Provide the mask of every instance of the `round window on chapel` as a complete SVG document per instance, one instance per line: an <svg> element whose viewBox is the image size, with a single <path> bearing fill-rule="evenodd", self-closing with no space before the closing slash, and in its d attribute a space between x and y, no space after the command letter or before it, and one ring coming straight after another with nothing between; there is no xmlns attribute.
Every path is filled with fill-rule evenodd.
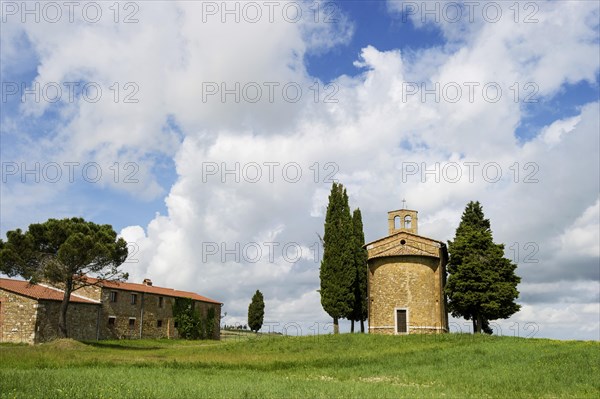
<svg viewBox="0 0 600 399"><path fill-rule="evenodd" d="M400 242L401 245L405 245L406 244L406 240L402 239Z"/></svg>

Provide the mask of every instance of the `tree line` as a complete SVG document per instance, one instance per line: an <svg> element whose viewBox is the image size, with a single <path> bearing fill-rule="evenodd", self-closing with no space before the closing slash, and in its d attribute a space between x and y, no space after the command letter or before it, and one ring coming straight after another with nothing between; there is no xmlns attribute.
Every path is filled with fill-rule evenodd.
<svg viewBox="0 0 600 399"><path fill-rule="evenodd" d="M125 281L129 276L118 268L128 258L127 243L108 225L99 225L80 218L50 219L44 223L31 224L26 232L19 229L8 231L6 240L0 239L0 272L9 276L20 276L32 282L46 281L64 290L58 321L60 337L68 337L66 317L71 293L87 285L97 285L107 281ZM491 332L489 321L509 317L520 309L520 305L515 302L519 294L517 288L520 278L515 272L517 266L504 256L504 245L494 243L489 219L485 218L480 202L468 202L453 240L448 242L449 258L447 268L448 276L445 288L449 310L453 316L472 320L474 332ZM326 214L322 242L324 249L320 270L320 294L322 307L333 319L334 333L339 333L339 319L349 319L354 333L354 322L360 322L360 330L364 333L364 324L368 316L367 279L368 268L361 212L359 208L351 212L347 192L341 183L333 183ZM201 320L190 312L188 305L180 301L174 312L182 315L181 325L189 326L190 336L211 336L214 315L209 315L209 320ZM262 327L264 316L264 299L262 293L257 290L249 307L248 324L251 330L257 331ZM86 275L94 275L97 279L92 284Z"/></svg>
<svg viewBox="0 0 600 399"><path fill-rule="evenodd" d="M504 245L494 243L489 219L485 218L480 202L470 202L466 205L453 241L448 241L449 260L447 266L447 282L444 289L447 300L448 309L453 317L461 317L472 321L474 333L493 333L488 321L508 318L520 309L520 305L515 302L519 294L517 288L520 278L515 272L517 266L504 256ZM351 330L354 333L354 321L360 321L362 333L368 314L367 279L368 268L361 212L358 208L351 214L346 190L341 183L333 183L330 194L325 220L322 242L324 249L320 270L320 295L323 308L333 320L334 334L339 333L339 320L345 318L352 321Z"/></svg>

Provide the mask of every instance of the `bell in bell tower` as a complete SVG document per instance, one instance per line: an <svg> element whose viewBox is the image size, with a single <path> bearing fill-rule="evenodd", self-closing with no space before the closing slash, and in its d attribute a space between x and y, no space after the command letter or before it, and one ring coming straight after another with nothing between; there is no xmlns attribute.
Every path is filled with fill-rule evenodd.
<svg viewBox="0 0 600 399"><path fill-rule="evenodd" d="M388 224L389 228L388 234L391 235L401 231L409 232L414 234L418 234L418 224L417 211L413 210L405 209L404 205L406 201L403 199L403 209L388 212Z"/></svg>

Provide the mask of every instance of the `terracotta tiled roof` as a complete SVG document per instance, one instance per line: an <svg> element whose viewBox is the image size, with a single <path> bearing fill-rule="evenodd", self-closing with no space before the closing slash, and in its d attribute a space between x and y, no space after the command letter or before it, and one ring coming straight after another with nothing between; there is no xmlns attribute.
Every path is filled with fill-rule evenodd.
<svg viewBox="0 0 600 399"><path fill-rule="evenodd" d="M63 301L64 291L58 289L36 284L31 284L27 281L23 281L10 279L4 279L0 278L0 289L1 289L38 300L42 300ZM99 302L84 298L75 294L71 294L70 302L77 303L99 304Z"/></svg>
<svg viewBox="0 0 600 399"><path fill-rule="evenodd" d="M165 288L151 285L123 282L111 282L107 281L99 284L105 288L114 289L133 291L143 293L147 293L165 296L186 298L190 298L194 300L211 303L222 304L221 302L208 298L192 292L182 291L169 288ZM88 277L91 282L96 282L99 280Z"/></svg>

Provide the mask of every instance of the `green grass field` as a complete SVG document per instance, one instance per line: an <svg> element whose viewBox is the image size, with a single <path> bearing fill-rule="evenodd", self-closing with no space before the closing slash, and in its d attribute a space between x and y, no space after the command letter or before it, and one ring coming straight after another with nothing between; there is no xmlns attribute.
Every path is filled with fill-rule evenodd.
<svg viewBox="0 0 600 399"><path fill-rule="evenodd" d="M494 398L595 398L600 397L600 343L450 334L438 336L381 336L354 334L336 336L288 337L275 336L249 337L224 341L180 341L176 340L108 341L85 343L66 340L34 346L0 344L0 398L303 398L307 397L328 398L342 397L379 398Z"/></svg>

